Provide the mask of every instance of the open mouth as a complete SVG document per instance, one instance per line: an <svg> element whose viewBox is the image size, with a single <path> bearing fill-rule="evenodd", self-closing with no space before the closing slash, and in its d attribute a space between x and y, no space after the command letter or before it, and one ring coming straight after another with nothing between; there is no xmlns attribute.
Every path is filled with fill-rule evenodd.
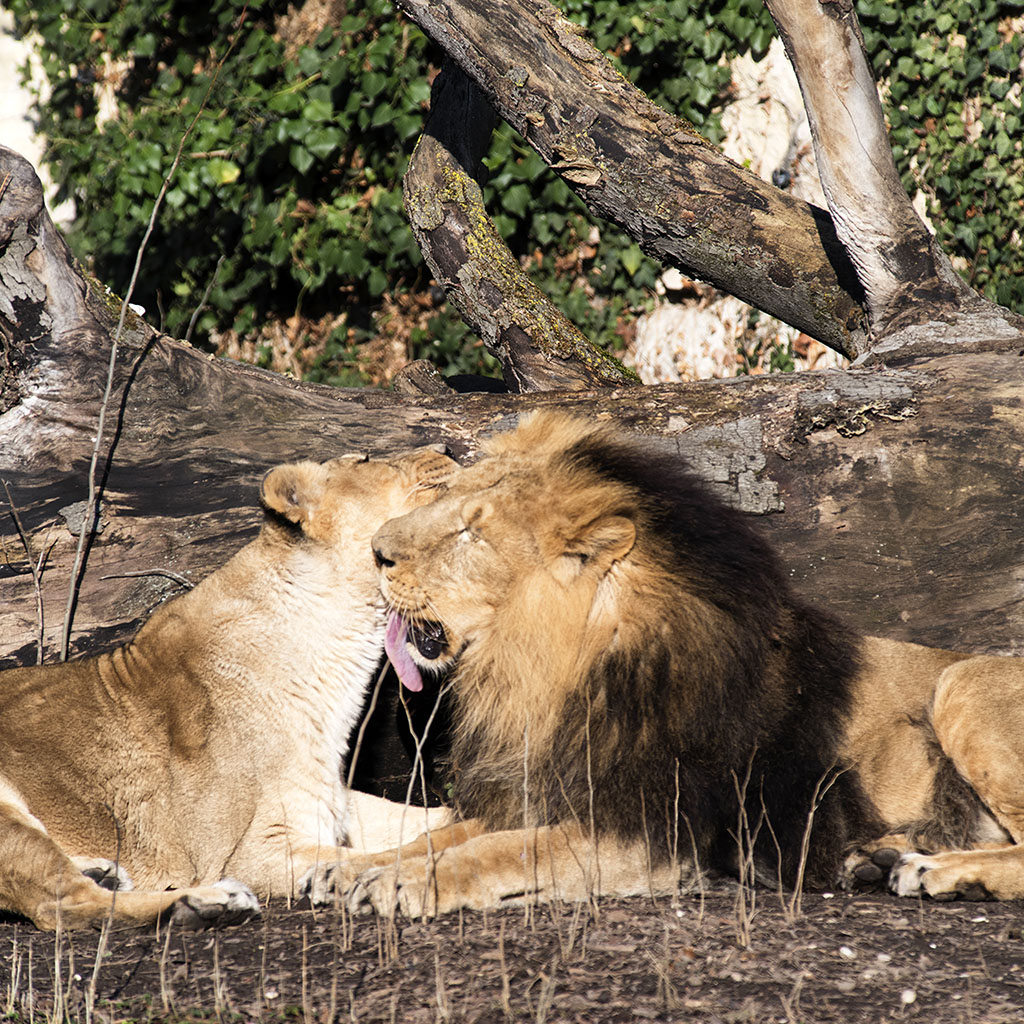
<svg viewBox="0 0 1024 1024"><path fill-rule="evenodd" d="M447 649L448 643L444 627L438 622L409 622L399 612L393 611L389 614L385 638L385 650L402 684L410 691L419 692L423 687L423 680L418 667L409 652L407 644L411 644L422 659L428 662L438 659Z"/></svg>
<svg viewBox="0 0 1024 1024"><path fill-rule="evenodd" d="M436 622L412 622L407 625L407 637L422 657L429 661L437 659L444 651L447 646L447 638L443 626Z"/></svg>

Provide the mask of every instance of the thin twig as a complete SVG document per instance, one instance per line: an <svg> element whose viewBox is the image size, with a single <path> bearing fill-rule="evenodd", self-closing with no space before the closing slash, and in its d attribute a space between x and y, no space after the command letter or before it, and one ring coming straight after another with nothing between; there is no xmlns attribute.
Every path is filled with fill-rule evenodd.
<svg viewBox="0 0 1024 1024"><path fill-rule="evenodd" d="M113 390L119 344L122 336L129 306L140 272L143 255L156 223L157 215L182 156L186 142L194 130L205 109L223 66L235 45L236 37L232 37L227 49L215 68L206 92L192 121L180 139L175 156L157 197L145 232L137 251L135 264L127 291L122 300L117 328L112 342L105 389L101 403L88 477L88 495L82 529L80 533L70 580L61 641L61 661L67 661L71 628L80 579L84 569L84 554L87 540L93 537L96 525L98 492L96 474L103 439L106 416Z"/></svg>
<svg viewBox="0 0 1024 1024"><path fill-rule="evenodd" d="M52 549L53 543L41 552L37 563L33 563L33 557L26 533L11 494L8 482L4 480L3 484L14 522L20 539L26 554L28 564L33 580L36 597L38 632L37 649L37 664L42 665L43 659L45 634L44 625L44 609L41 585L42 568L49 553Z"/></svg>
<svg viewBox="0 0 1024 1024"><path fill-rule="evenodd" d="M170 570L158 568L144 570L130 571L100 576L101 580L158 576L167 578L187 589L192 589L195 585L183 576Z"/></svg>
<svg viewBox="0 0 1024 1024"><path fill-rule="evenodd" d="M352 790L356 764L361 750L365 732L376 707L378 698L387 669L387 662L384 662L378 675L368 708L364 714L357 734L356 741L350 754L349 765L346 782L346 788Z"/></svg>
<svg viewBox="0 0 1024 1024"><path fill-rule="evenodd" d="M184 343L190 343L191 336L199 316L205 307L225 258L225 254L222 253L219 258L206 288L190 319L184 338Z"/></svg>
<svg viewBox="0 0 1024 1024"><path fill-rule="evenodd" d="M114 887L111 891L111 897L107 916L101 926L91 975L84 994L85 1000L86 1024L92 1024L99 973L106 950L110 932L115 920L117 893L120 884L119 873L123 831L121 825L110 804L103 804L111 816L115 831Z"/></svg>

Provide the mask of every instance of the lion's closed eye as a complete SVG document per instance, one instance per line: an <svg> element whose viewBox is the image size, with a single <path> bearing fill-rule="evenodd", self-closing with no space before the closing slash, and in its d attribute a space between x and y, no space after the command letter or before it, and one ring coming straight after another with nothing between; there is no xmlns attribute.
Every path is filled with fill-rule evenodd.
<svg viewBox="0 0 1024 1024"><path fill-rule="evenodd" d="M493 518L494 508L490 502L477 498L472 498L464 503L460 511L461 528L458 539L477 541L484 539L485 528L489 521Z"/></svg>

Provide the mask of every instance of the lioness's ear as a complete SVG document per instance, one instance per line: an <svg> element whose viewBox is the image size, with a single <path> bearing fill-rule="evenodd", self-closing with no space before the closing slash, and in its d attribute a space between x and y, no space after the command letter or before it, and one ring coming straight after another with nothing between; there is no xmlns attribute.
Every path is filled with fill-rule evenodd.
<svg viewBox="0 0 1024 1024"><path fill-rule="evenodd" d="M431 446L415 450L403 458L400 469L409 475L411 484L421 489L434 489L448 485L461 470L461 466L443 452L443 446Z"/></svg>
<svg viewBox="0 0 1024 1024"><path fill-rule="evenodd" d="M281 465L270 470L263 479L261 490L261 501L265 508L277 513L292 523L307 524L313 517L314 511L323 496L325 475L323 467L316 463L308 461Z"/></svg>
<svg viewBox="0 0 1024 1024"><path fill-rule="evenodd" d="M614 563L627 555L635 544L636 532L634 523L627 516L609 515L601 518L587 525L568 541L566 547L566 554L580 559L582 563L601 572L606 572Z"/></svg>

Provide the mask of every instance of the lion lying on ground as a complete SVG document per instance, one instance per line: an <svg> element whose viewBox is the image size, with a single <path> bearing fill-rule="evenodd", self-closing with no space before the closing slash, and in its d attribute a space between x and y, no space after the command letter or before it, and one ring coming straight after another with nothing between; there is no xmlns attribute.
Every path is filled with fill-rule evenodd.
<svg viewBox="0 0 1024 1024"><path fill-rule="evenodd" d="M367 899L385 914L397 907L412 916L531 900L672 892L697 866L794 886L878 881L891 866L890 886L901 895L1024 897L1024 718L1024 663L1015 659L973 657L857 635L793 596L771 551L745 516L723 505L670 454L655 456L606 429L557 415L537 413L489 445L489 457L462 472L441 498L383 526L373 540L384 592L398 616L390 625L392 659L409 686L420 686L418 669L452 665L454 797L464 821L396 851L319 868L307 881L315 900L347 891L351 906Z"/></svg>
<svg viewBox="0 0 1024 1024"><path fill-rule="evenodd" d="M321 859L335 859L344 839L370 847L353 818L382 829L376 849L397 843L403 808L363 794L347 793L340 776L350 734L382 650L385 616L369 541L378 525L435 495L455 465L445 455L423 450L383 462L354 457L278 466L264 478L261 497L267 516L260 535L197 587L157 610L130 643L108 654L67 664L10 670L0 677L0 908L20 913L42 928L96 925L109 918L138 925L168 913L185 926L234 922L259 910L250 888L266 896L292 893L299 878ZM409 810L406 836L422 832L424 811Z"/></svg>

